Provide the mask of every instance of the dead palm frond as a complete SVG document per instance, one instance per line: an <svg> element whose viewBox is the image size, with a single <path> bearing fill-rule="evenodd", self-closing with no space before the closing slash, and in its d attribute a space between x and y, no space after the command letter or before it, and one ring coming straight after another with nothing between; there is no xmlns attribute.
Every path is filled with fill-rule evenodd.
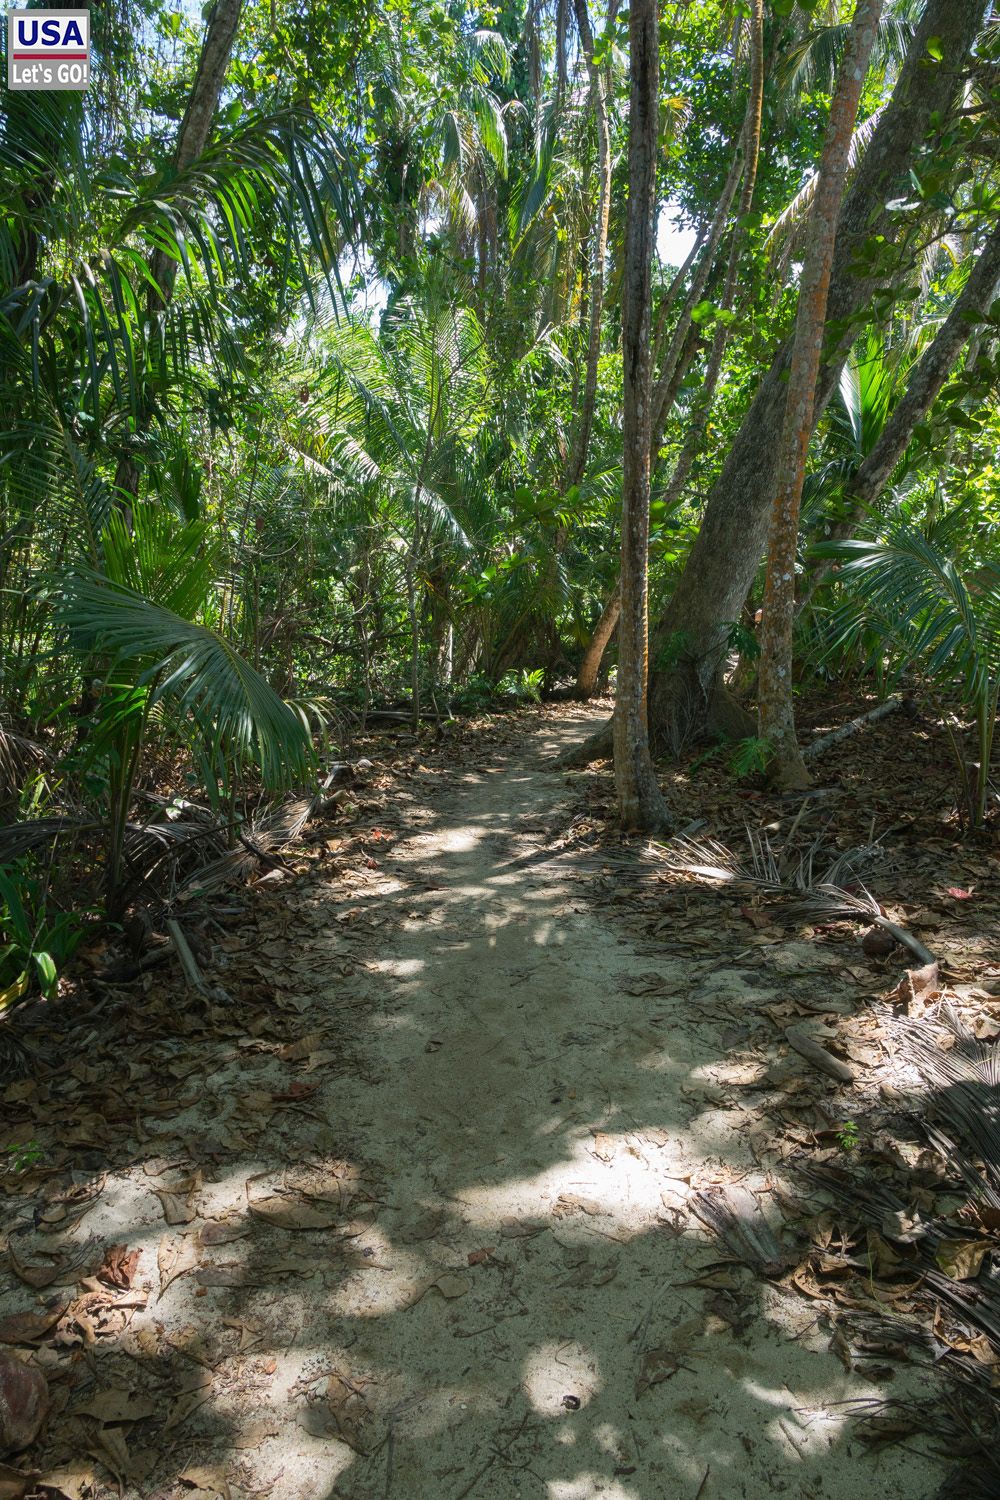
<svg viewBox="0 0 1000 1500"><path fill-rule="evenodd" d="M676 838L666 845L653 845L653 851L674 874L687 875L753 889L766 896L791 898L791 912L804 919L862 918L886 930L924 965L935 962L934 956L913 936L885 916L879 903L864 884L860 874L870 868L884 852L878 840L831 854L821 834L797 854L791 848L794 826L783 850L775 850L767 833L746 827L747 855L739 855L715 839Z"/></svg>

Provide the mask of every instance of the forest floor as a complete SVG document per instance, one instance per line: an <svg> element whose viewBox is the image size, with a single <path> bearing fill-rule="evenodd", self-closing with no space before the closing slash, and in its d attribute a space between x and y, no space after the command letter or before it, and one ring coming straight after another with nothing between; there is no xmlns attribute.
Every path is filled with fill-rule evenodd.
<svg viewBox="0 0 1000 1500"><path fill-rule="evenodd" d="M212 995L185 994L180 973L151 972L136 989L104 987L103 1007L49 1075L7 1087L8 1140L37 1140L42 1159L3 1179L9 1268L0 1297L0 1342L18 1343L49 1376L54 1410L45 1436L17 1465L49 1489L23 1489L0 1467L0 1493L109 1499L440 1500L519 1496L550 1500L731 1500L931 1497L943 1468L919 1437L882 1449L858 1436L852 1403L927 1389L927 1373L904 1359L858 1358L803 1266L767 1281L733 1259L692 1210L697 1194L736 1184L755 1193L775 1228L787 1157L806 1137L835 1158L845 1090L786 1051L781 1027L797 1015L859 1012L874 980L850 932L777 931L648 871L630 848L603 848L582 823L580 779L555 769L555 757L593 729L600 710L543 710L469 736L451 757L417 747L357 793L363 835L329 822L311 834L299 862L212 906L201 953ZM854 1060L882 1056L861 1027Z"/></svg>

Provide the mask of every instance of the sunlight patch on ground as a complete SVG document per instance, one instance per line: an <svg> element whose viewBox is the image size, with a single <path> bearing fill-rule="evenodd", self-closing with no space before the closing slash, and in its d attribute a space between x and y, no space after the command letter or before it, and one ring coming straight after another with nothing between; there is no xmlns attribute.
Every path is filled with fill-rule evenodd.
<svg viewBox="0 0 1000 1500"><path fill-rule="evenodd" d="M546 1493L550 1500L638 1500L641 1492L620 1482L609 1483L607 1479L594 1473L587 1473L570 1480L552 1480L548 1482Z"/></svg>
<svg viewBox="0 0 1000 1500"><path fill-rule="evenodd" d="M531 1177L514 1178L498 1184L474 1184L459 1188L455 1195L476 1214L482 1226L495 1225L507 1217L529 1217L552 1213L557 1219L563 1214L583 1214L597 1223L606 1215L633 1234L647 1231L663 1213L660 1177L633 1153L624 1136L608 1137L608 1155L614 1147L611 1161L597 1160L593 1154L594 1138L589 1133L574 1144L565 1142L572 1155ZM554 1132L560 1123L558 1119L542 1129Z"/></svg>
<svg viewBox="0 0 1000 1500"><path fill-rule="evenodd" d="M530 1352L525 1360L522 1387L535 1410L541 1414L554 1417L564 1417L588 1405L603 1387L596 1358L580 1343L571 1341L566 1343L547 1343Z"/></svg>
<svg viewBox="0 0 1000 1500"><path fill-rule="evenodd" d="M778 1447L789 1446L802 1457L824 1453L848 1423L848 1408L842 1408L842 1414L833 1412L825 1404L821 1410L799 1411L791 1410L792 1394L787 1387L777 1390L746 1379L744 1387L761 1405L782 1409L782 1414L763 1427L764 1432ZM831 1403L843 1399L848 1399L852 1393L846 1380L836 1380L836 1389L826 1393Z"/></svg>

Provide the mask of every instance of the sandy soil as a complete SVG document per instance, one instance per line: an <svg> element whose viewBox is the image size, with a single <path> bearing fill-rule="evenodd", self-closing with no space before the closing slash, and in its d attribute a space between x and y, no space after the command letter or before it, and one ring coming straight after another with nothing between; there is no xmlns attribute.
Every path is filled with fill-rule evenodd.
<svg viewBox="0 0 1000 1500"><path fill-rule="evenodd" d="M538 1500L738 1500L931 1497L941 1470L910 1448L873 1453L850 1435L844 1403L879 1391L839 1363L808 1302L729 1264L685 1206L691 1187L736 1180L765 1188L740 1111L723 1108L714 1071L738 1044L753 983L722 951L716 971L695 978L664 932L661 955L638 949L546 846L570 795L551 758L594 723L585 712L545 720L520 752L485 772L454 773L414 807L410 833L393 847L361 900L384 918L355 951L359 973L331 979L327 1002L304 1013L303 1026L334 1034L350 1015L355 1062L319 1089L263 1155L229 1151L196 1191L197 1219L165 1233L169 1245L220 1219L240 1235L207 1257L230 1276L181 1275L157 1298L165 1223L154 1188L171 1179L168 1162L140 1162L109 1180L86 1234L139 1246L151 1301L134 1315L126 1340L139 1390L167 1348L188 1352L194 1401L170 1414L149 1478L126 1468L127 1498L222 1493L294 1500L453 1500L538 1496ZM288 1067L249 1050L199 1080L195 1092L217 1101L287 1085ZM292 1230L247 1209L247 1202L295 1188L329 1211L330 1226ZM315 959L344 947L333 920L300 934ZM217 1110L193 1103L189 1122L230 1146ZM716 995L715 1022L691 1004L693 984Z"/></svg>

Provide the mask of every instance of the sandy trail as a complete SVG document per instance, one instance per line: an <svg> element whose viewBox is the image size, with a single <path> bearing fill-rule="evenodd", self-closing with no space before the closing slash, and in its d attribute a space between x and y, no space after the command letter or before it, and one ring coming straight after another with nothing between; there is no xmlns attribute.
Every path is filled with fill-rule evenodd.
<svg viewBox="0 0 1000 1500"><path fill-rule="evenodd" d="M662 951L625 935L548 845L567 822L568 789L552 758L593 726L593 713L543 718L521 748L483 771L454 772L413 784L404 838L389 849L373 882L345 902L336 887L320 887L308 912L289 900L285 939L312 965L329 963L329 980L301 1014L301 1028L349 1040L351 1066L307 1074L319 1087L300 1104L277 1110L273 1097L289 1097L289 1065L249 1043L200 1054L185 1120L148 1123L123 1170L112 1173L81 1234L137 1247L149 1305L136 1311L122 1346L94 1364L94 1380L147 1390L158 1431L145 1479L139 1438L119 1457L127 1500L203 1499L180 1474L227 1476L231 1496L300 1500L504 1500L515 1495L540 1500L767 1500L776 1495L853 1500L874 1488L885 1499L925 1500L938 1485L940 1470L907 1448L873 1454L849 1435L843 1403L878 1391L839 1363L810 1305L720 1261L720 1249L685 1208L689 1188L737 1178L765 1187L745 1109L731 1108L711 1075L749 1035L763 975L728 963L723 936L717 964L697 967L662 934ZM305 1185L336 1225L295 1230L247 1212L248 1198ZM195 1141L205 1155L195 1222L165 1229L159 1187L198 1164ZM350 902L378 920L360 932L351 977L337 975ZM272 1109L272 1126L247 1150L246 1119ZM159 1292L174 1252L193 1252L185 1273Z"/></svg>
<svg viewBox="0 0 1000 1500"><path fill-rule="evenodd" d="M739 1037L745 981L722 966L710 986L733 1001L731 1028L692 1017L687 962L639 955L555 862L536 859L568 796L552 757L593 725L593 714L547 721L521 756L499 763L492 774L459 774L424 813L424 829L394 848L379 900L395 909L374 956L372 1081L338 1086L340 1110L359 1127L369 1159L380 1164L385 1206L377 1220L388 1272L356 1276L321 1310L324 1337L367 1387L389 1435L373 1457L345 1454L340 1474L301 1494L399 1497L534 1496L560 1500L802 1496L929 1496L937 1478L917 1456L896 1450L875 1460L845 1433L842 1402L874 1395L872 1385L844 1372L803 1302L761 1287L747 1271L723 1269L715 1286L691 1286L720 1252L683 1209L687 1187L746 1173L750 1186L763 1183L735 1114L716 1105L707 1072ZM629 996L626 983L650 972L669 981L666 995ZM489 1258L470 1267L468 1257L488 1248Z"/></svg>

